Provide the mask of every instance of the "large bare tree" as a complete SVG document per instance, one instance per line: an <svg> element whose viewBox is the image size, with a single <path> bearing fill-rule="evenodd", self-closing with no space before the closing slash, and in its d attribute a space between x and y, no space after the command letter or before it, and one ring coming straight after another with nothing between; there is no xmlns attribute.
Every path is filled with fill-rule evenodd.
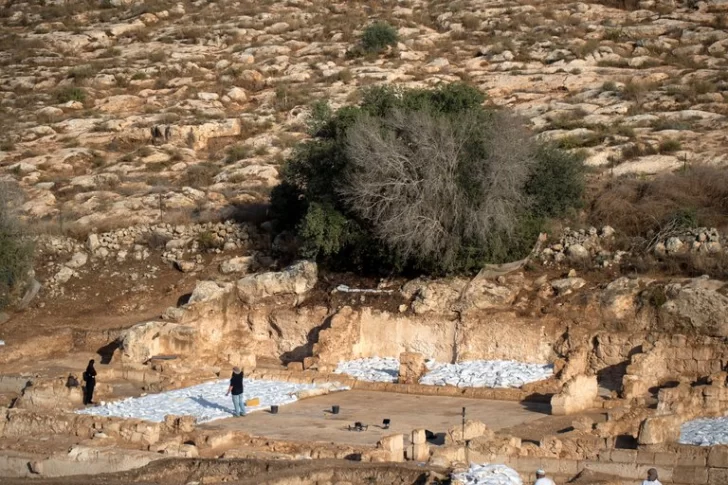
<svg viewBox="0 0 728 485"><path fill-rule="evenodd" d="M394 110L383 119L362 115L347 133L346 148L350 164L342 194L350 207L358 216L370 222L376 235L406 258L438 260L442 267L447 267L461 251L493 244L506 244L516 227L519 216L530 202L523 192L535 159L532 137L519 119L509 114L494 112L487 118L472 113L457 117L439 116L428 111Z"/></svg>

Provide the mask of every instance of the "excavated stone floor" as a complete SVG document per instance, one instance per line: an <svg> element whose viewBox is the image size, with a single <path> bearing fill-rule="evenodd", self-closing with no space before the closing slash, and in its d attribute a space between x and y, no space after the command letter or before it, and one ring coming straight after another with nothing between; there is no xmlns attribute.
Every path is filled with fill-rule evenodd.
<svg viewBox="0 0 728 485"><path fill-rule="evenodd" d="M201 426L213 429L240 429L251 434L290 441L320 441L359 445L374 445L383 436L401 433L407 436L415 428L425 428L435 433L445 433L448 429L462 422L462 407L466 407L466 419L480 420L493 430L516 426L551 417L547 415L549 405L530 404L526 407L521 403L500 401L359 391L353 390L300 401L279 409L279 414L255 413L245 417L220 420ZM357 421L369 426L366 431L358 432L347 430L348 425L352 425ZM381 425L386 417L391 420L390 429L383 429ZM330 413L334 405L340 405L340 412L336 415Z"/></svg>

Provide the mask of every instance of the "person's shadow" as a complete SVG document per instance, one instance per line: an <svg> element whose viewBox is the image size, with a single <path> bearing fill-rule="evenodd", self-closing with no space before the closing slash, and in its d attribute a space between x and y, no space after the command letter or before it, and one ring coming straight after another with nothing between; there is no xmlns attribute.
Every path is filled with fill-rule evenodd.
<svg viewBox="0 0 728 485"><path fill-rule="evenodd" d="M200 405L205 408L212 409L216 409L224 411L231 414L234 414L234 410L208 400L201 396L193 397L190 398Z"/></svg>

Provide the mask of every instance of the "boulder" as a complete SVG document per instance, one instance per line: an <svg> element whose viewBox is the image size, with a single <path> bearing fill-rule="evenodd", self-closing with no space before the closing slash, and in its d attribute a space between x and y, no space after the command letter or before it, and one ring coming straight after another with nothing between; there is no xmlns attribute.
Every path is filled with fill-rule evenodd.
<svg viewBox="0 0 728 485"><path fill-rule="evenodd" d="M696 333L716 337L728 337L728 321L725 317L728 312L728 298L720 292L715 290L715 286L724 286L722 284L711 287L710 280L702 281L698 278L685 285L674 284L666 286L665 291L668 300L659 309L660 323L665 329L675 333Z"/></svg>
<svg viewBox="0 0 728 485"><path fill-rule="evenodd" d="M183 273L189 273L195 271L197 265L195 261L178 260L174 262L176 269Z"/></svg>
<svg viewBox="0 0 728 485"><path fill-rule="evenodd" d="M67 266L73 269L77 269L85 265L88 259L88 255L84 252L77 252L72 256L71 260L66 263L66 267Z"/></svg>
<svg viewBox="0 0 728 485"><path fill-rule="evenodd" d="M314 262L306 261L301 261L279 272L269 272L248 276L237 281L237 294L240 300L247 304L252 304L266 298L274 296L286 296L291 295L296 297L296 301L300 301L301 296L313 289L317 282L317 267Z"/></svg>
<svg viewBox="0 0 728 485"><path fill-rule="evenodd" d="M234 101L238 103L245 103L248 98L246 93L244 89L238 87L234 87L227 92L227 96Z"/></svg>
<svg viewBox="0 0 728 485"><path fill-rule="evenodd" d="M566 383L561 392L553 396L551 400L552 415L568 415L577 413L592 408L598 396L598 386L596 376L592 376L578 375Z"/></svg>
<svg viewBox="0 0 728 485"><path fill-rule="evenodd" d="M425 365L425 359L422 354L413 352L402 352L400 356L399 378L398 381L401 384L417 384L422 376L426 373L427 369Z"/></svg>
<svg viewBox="0 0 728 485"><path fill-rule="evenodd" d="M576 277L568 277L565 278L554 280L550 283L552 288L560 295L563 295L571 293L574 290L581 288L586 285L586 281L582 278Z"/></svg>
<svg viewBox="0 0 728 485"><path fill-rule="evenodd" d="M187 304L207 302L216 300L227 294L232 288L232 283L222 284L212 281L198 281Z"/></svg>
<svg viewBox="0 0 728 485"><path fill-rule="evenodd" d="M479 275L474 278L467 286L462 295L462 298L458 305L460 310L475 309L481 310L512 305L516 297L523 285L523 277L521 273L507 277L499 277L496 281Z"/></svg>
<svg viewBox="0 0 728 485"><path fill-rule="evenodd" d="M625 277L621 277L608 284L601 294L600 299L600 305L603 315L608 319L620 320L628 318L634 318L637 311L637 302L636 297L641 290L642 279L632 279Z"/></svg>
<svg viewBox="0 0 728 485"><path fill-rule="evenodd" d="M93 252L97 250L97 249L101 247L101 244L99 238L97 234L90 234L87 239L87 241L86 245L89 251Z"/></svg>
<svg viewBox="0 0 728 485"><path fill-rule="evenodd" d="M220 264L220 272L224 274L239 273L246 273L250 268L253 262L254 258L251 256L245 256L241 257L236 257L225 261Z"/></svg>
<svg viewBox="0 0 728 485"><path fill-rule="evenodd" d="M461 292L467 287L467 280L460 278L454 278L452 279L446 279L430 281L422 279L413 280L405 284L401 291L403 297L408 300L412 300L411 307L415 314L420 315L432 312L439 314L446 314L452 312L454 306L461 296Z"/></svg>
<svg viewBox="0 0 728 485"><path fill-rule="evenodd" d="M585 260L589 258L589 251L585 247L580 244L572 244L566 249L566 254L569 259L573 261L581 261Z"/></svg>
<svg viewBox="0 0 728 485"><path fill-rule="evenodd" d="M64 284L68 282L76 273L70 268L66 266L63 266L54 277L54 281L59 284Z"/></svg>

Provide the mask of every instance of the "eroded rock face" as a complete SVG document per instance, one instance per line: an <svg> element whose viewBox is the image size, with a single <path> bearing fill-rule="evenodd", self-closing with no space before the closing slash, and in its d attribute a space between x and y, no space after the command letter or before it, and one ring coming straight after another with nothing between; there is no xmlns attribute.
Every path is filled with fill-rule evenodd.
<svg viewBox="0 0 728 485"><path fill-rule="evenodd" d="M246 304L252 304L269 297L276 296L293 296L295 301L299 301L299 298L314 287L317 281L317 267L315 263L308 261L301 261L279 272L269 272L248 276L239 280L236 285L238 298Z"/></svg>
<svg viewBox="0 0 728 485"><path fill-rule="evenodd" d="M193 354L199 335L197 329L190 326L167 322L152 321L139 324L132 327L121 336L121 350L124 359L133 362L143 363L155 356L160 355Z"/></svg>
<svg viewBox="0 0 728 485"><path fill-rule="evenodd" d="M335 366L339 361L374 356L397 356L404 352L416 352L445 363L452 359L456 325L455 321L445 321L440 318L415 317L378 311L367 308L357 310L345 306L331 318L331 327L320 332L318 341L314 346L314 352L319 358L320 364Z"/></svg>
<svg viewBox="0 0 728 485"><path fill-rule="evenodd" d="M457 360L516 360L521 362L538 363L548 363L553 361L554 355L553 345L558 337L557 327L548 317L536 320L524 318L513 312L505 312L489 313L473 312L462 316L456 338Z"/></svg>

